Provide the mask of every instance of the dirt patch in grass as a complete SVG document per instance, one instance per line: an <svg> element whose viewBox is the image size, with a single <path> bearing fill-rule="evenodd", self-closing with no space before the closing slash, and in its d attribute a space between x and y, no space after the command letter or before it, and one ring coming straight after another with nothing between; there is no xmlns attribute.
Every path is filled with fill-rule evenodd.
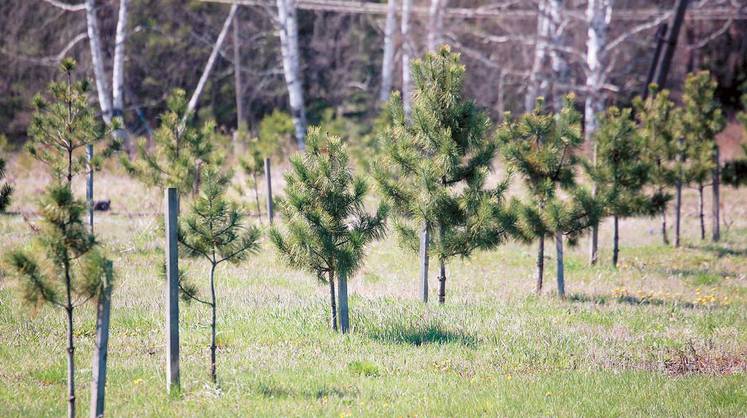
<svg viewBox="0 0 747 418"><path fill-rule="evenodd" d="M727 375L747 372L747 349L741 351L736 353L728 353L716 352L701 348L696 348L692 343L685 349L670 350L663 364L664 369L667 374L674 376L697 374L722 375Z"/></svg>

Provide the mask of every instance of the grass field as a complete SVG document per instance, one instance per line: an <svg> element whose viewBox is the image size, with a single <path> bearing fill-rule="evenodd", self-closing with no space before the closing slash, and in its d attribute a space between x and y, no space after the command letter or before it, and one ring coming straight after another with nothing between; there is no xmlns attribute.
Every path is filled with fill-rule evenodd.
<svg viewBox="0 0 747 418"><path fill-rule="evenodd" d="M240 266L223 266L218 272L219 387L209 384L209 311L199 304L182 305L182 394L170 399L165 393L163 282L158 278L161 260L157 216L142 213L159 209L159 197L124 178L103 173L96 196L113 198L113 213L97 215L97 230L115 260L117 284L113 298L106 413L111 417L172 416L449 416L747 416L747 192L728 189L724 193L727 232L719 245L699 242L694 193L686 193L684 247L677 249L661 246L657 219L624 220L620 269L609 269L610 227L605 224L600 237L603 248L600 265L592 268L586 264L586 243L567 251L567 302L554 297L554 253L549 253L545 295L534 296L532 278L535 248L515 243L448 264L447 305L417 303L416 257L398 248L395 236L373 245L364 268L350 283L352 333L343 337L328 330L328 290L309 275L283 268L265 238L262 251ZM0 283L0 416L63 416L65 411L64 312L46 307L32 313L16 300L12 284ZM80 415L87 416L95 312L92 304L76 311L77 386ZM0 253L27 240L31 233L21 215L0 216ZM18 196L11 210L27 213L45 180L31 175L14 179ZM184 262L195 282L206 284L207 265Z"/></svg>

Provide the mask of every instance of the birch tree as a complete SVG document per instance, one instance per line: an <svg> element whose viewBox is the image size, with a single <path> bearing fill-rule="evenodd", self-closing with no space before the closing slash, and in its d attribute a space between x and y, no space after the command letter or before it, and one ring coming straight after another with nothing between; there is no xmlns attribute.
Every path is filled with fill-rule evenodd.
<svg viewBox="0 0 747 418"><path fill-rule="evenodd" d="M382 68L381 85L379 95L379 102L384 103L388 100L392 88L394 71L395 45L395 35L397 20L397 0L388 0L387 5L387 10L384 34L384 43Z"/></svg>
<svg viewBox="0 0 747 418"><path fill-rule="evenodd" d="M537 26L535 38L533 59L528 81L527 92L525 96L524 109L525 112L530 112L534 109L535 103L537 98L545 95L545 90L546 84L541 78L540 73L546 59L547 46L546 45L550 29L547 6L549 0L538 0L537 22Z"/></svg>
<svg viewBox="0 0 747 418"><path fill-rule="evenodd" d="M585 133L586 141L592 144L592 161L596 161L596 146L593 141L593 136L597 126L597 116L604 108L604 99L602 95L602 90L604 66L602 62L603 52L606 46L608 29L611 18L613 0L588 0L586 12L587 29L586 52L586 97L584 107ZM591 231L589 255L591 264L595 264L598 257L598 226L594 226Z"/></svg>
<svg viewBox="0 0 747 418"><path fill-rule="evenodd" d="M410 21L412 4L412 0L402 0L401 35L403 48L402 46L402 103L405 116L409 118L411 107L411 89L410 58L413 51L412 41L410 37Z"/></svg>
<svg viewBox="0 0 747 418"><path fill-rule="evenodd" d="M443 24L443 19L448 0L431 0L429 11L429 23L427 37L427 45L428 51L434 52L442 42Z"/></svg>
<svg viewBox="0 0 747 418"><path fill-rule="evenodd" d="M300 68L300 55L298 39L297 7L297 0L277 0L278 16L278 30L281 46L283 70L289 97L289 104L294 125L297 145L302 152L305 148L305 140L307 125L304 103L302 79Z"/></svg>

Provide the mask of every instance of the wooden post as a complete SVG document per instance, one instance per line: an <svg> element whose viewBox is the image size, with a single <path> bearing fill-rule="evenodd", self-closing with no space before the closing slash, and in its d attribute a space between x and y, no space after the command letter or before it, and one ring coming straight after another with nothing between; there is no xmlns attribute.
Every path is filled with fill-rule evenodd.
<svg viewBox="0 0 747 418"><path fill-rule="evenodd" d="M266 184L267 204L267 210L269 222L272 226L274 213L273 212L273 199L272 195L271 174L271 165L270 158L265 158L264 162L265 180Z"/></svg>
<svg viewBox="0 0 747 418"><path fill-rule="evenodd" d="M104 287L99 297L97 305L96 333L95 338L95 348L92 367L93 375L91 386L91 397L90 414L91 418L98 418L104 416L105 391L107 366L108 346L110 315L112 285L108 282ZM112 262L109 260L107 268L110 272L112 268Z"/></svg>
<svg viewBox="0 0 747 418"><path fill-rule="evenodd" d="M90 231L92 234L94 230L93 227L94 212L93 205L94 207L93 196L93 168L92 164L93 156L93 146L89 143L86 147L86 154L88 165L86 195L88 208L89 222Z"/></svg>
<svg viewBox="0 0 747 418"><path fill-rule="evenodd" d="M166 272L167 276L166 299L166 343L167 390L169 394L175 393L180 389L179 350L179 309L178 305L179 285L177 231L178 197L176 188L168 188L165 192L165 209L166 253Z"/></svg>
<svg viewBox="0 0 747 418"><path fill-rule="evenodd" d="M425 222L422 227L420 239L420 249L419 253L420 265L420 283L421 299L424 303L428 303L428 274L429 258L428 254L429 236L429 226L427 222Z"/></svg>
<svg viewBox="0 0 747 418"><path fill-rule="evenodd" d="M564 269L564 255L563 240L563 236L562 232L556 232L556 248L557 266L556 270L558 293L559 297L563 299L565 298L565 292Z"/></svg>
<svg viewBox="0 0 747 418"><path fill-rule="evenodd" d="M342 272L338 272L338 302L339 316L340 329L341 333L346 334L349 330L349 314L348 303L347 280L346 275Z"/></svg>

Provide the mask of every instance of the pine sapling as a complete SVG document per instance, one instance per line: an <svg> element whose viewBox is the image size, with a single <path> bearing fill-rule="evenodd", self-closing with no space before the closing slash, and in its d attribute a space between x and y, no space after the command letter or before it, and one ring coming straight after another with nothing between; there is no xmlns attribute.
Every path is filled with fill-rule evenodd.
<svg viewBox="0 0 747 418"><path fill-rule="evenodd" d="M258 250L260 233L256 227L245 225L245 218L239 211L236 205L228 201L225 197L228 179L209 166L204 171L204 181L200 193L194 201L188 213L180 220L178 236L179 242L185 256L207 260L210 266L209 280L210 298L206 300L200 299L194 287L182 285L182 295L209 306L211 310L211 318L210 373L213 383L217 383L216 360L217 305L215 275L217 267L224 262L239 263Z"/></svg>
<svg viewBox="0 0 747 418"><path fill-rule="evenodd" d="M439 303L444 303L446 295L446 261L453 256L469 256L474 250L491 248L503 242L512 235L515 225L514 209L504 201L508 181L501 182L494 188L486 188L486 178L497 149L495 141L488 135L490 123L486 115L463 93L465 69L460 62L459 54L452 53L448 46L442 46L437 52L426 54L424 58L413 62L411 71L415 85L411 115L408 121L398 95L393 95L388 107L391 117L391 125L384 128L381 139L382 156L374 170L381 193L394 210L395 226L402 244L414 252L420 249L421 263L422 300L428 302L427 284L428 258L431 253L439 259Z"/></svg>
<svg viewBox="0 0 747 418"><path fill-rule="evenodd" d="M363 263L366 245L383 237L385 233L385 222L388 211L386 204L381 204L372 215L365 211L364 202L368 192L368 186L362 178L351 176L346 148L338 137L331 136L315 127L308 132L305 154L291 157L291 171L286 174L285 198L278 199L279 212L285 225L283 229L275 227L270 232L270 237L281 257L288 265L315 274L320 281L329 284L332 328L346 334L349 329L347 282ZM338 304L335 300L335 279L338 284Z"/></svg>

